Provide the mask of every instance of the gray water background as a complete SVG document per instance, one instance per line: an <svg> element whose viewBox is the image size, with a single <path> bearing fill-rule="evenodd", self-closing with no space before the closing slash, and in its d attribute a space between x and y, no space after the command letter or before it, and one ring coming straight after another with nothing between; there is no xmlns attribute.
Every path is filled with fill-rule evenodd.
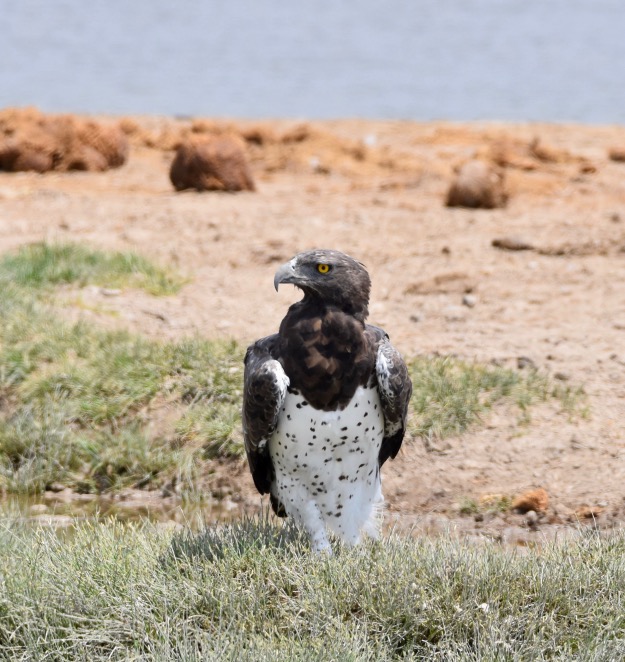
<svg viewBox="0 0 625 662"><path fill-rule="evenodd" d="M0 106L35 105L46 111L224 116L247 118L326 118L345 117L470 120L529 120L625 123L625 0L259 0L203 1L194 0L0 0Z"/></svg>

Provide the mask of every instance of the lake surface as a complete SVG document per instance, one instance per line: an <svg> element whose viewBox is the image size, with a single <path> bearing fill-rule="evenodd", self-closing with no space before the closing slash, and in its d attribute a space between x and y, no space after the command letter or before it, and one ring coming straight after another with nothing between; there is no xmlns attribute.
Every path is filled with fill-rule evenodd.
<svg viewBox="0 0 625 662"><path fill-rule="evenodd" d="M333 118L342 117L473 120L478 119L574 121L593 123L625 123L625 2L621 0L310 0L303 2L272 0L193 1L189 0L91 0L0 0L0 105L35 105L47 111L261 117Z"/></svg>

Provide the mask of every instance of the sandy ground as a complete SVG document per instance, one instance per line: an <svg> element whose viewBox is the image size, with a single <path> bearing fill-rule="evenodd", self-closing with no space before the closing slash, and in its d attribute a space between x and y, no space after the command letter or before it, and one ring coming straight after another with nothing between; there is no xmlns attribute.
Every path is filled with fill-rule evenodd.
<svg viewBox="0 0 625 662"><path fill-rule="evenodd" d="M385 327L404 355L441 353L516 366L518 357L529 357L538 368L571 385L584 385L590 415L571 420L554 402L534 408L530 425L519 425L519 411L498 407L475 431L428 448L419 440L406 444L398 459L385 465L384 483L390 518L435 531L450 525L496 538L525 541L565 529L580 520L609 528L625 522L625 164L609 160L608 149L625 146L625 128L526 124L522 125L342 121L313 123L273 122L238 125L261 136L248 144L258 192L237 194L174 192L168 178L172 141L190 122L135 117L131 127L132 148L128 164L106 173L0 174L0 251L42 239L86 242L100 247L139 251L164 264L173 264L192 279L178 296L158 299L133 290L112 294L87 287L78 313L107 325L123 325L153 337L169 338L197 332L208 337L234 337L243 344L275 331L288 305L298 297L290 287L274 292L271 279L277 266L301 250L320 247L341 249L366 263L373 280L370 322ZM505 210L447 209L443 203L454 167L476 154L503 161L510 200ZM549 509L537 519L512 513L463 515L459 509L467 499L484 500L489 494L514 496L540 486L550 497ZM228 473L233 500L243 504L259 503L245 466ZM531 250L509 252L492 246L493 238L519 237L533 246ZM473 306L462 305L468 292Z"/></svg>

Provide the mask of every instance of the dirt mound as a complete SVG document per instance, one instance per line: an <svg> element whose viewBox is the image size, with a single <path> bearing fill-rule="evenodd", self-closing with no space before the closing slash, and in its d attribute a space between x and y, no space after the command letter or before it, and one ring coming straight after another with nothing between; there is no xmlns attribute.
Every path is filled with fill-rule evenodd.
<svg viewBox="0 0 625 662"><path fill-rule="evenodd" d="M621 147L614 147L610 149L608 153L610 160L617 162L625 162L625 146Z"/></svg>
<svg viewBox="0 0 625 662"><path fill-rule="evenodd" d="M129 145L128 140L118 124L106 124L69 115L46 115L33 108L19 109L10 108L0 111L0 170L13 172L30 170L42 173L53 170L60 171L78 170L89 171L103 171L123 165L127 161Z"/></svg>
<svg viewBox="0 0 625 662"><path fill-rule="evenodd" d="M378 146L374 135L368 135L358 138L343 136L311 123L271 122L238 123L199 118L190 120L171 120L152 118L139 122L127 117L121 121L122 129L134 145L168 151L178 149L181 144L195 137L204 136L238 136L246 143L248 156L254 169L268 175L281 172L287 172L298 175L342 176L357 180L364 178L378 178L381 188L388 188L390 179L393 186L413 186L419 181L423 171L423 161L415 152L392 150L388 145Z"/></svg>
<svg viewBox="0 0 625 662"><path fill-rule="evenodd" d="M504 207L508 198L504 185L504 175L503 171L481 160L471 160L460 167L455 178L448 191L446 203L447 207L458 207L491 209Z"/></svg>
<svg viewBox="0 0 625 662"><path fill-rule="evenodd" d="M237 136L214 135L212 136L195 136L182 143L178 148L170 169L170 179L176 190L194 189L198 191L251 191L255 189L243 143Z"/></svg>

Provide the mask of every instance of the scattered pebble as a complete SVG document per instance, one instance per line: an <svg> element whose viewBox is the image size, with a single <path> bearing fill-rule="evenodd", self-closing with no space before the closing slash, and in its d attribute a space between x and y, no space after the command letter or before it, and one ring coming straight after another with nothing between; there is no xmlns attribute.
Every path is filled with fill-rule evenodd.
<svg viewBox="0 0 625 662"><path fill-rule="evenodd" d="M519 369L532 368L536 369L536 363L529 357L525 356L521 356L517 358L517 368Z"/></svg>
<svg viewBox="0 0 625 662"><path fill-rule="evenodd" d="M368 134L364 137L363 142L366 146L371 147L375 146L377 143L377 138L376 134L372 133Z"/></svg>
<svg viewBox="0 0 625 662"><path fill-rule="evenodd" d="M492 246L503 250L514 251L533 250L534 246L528 242L522 239L514 237L502 237L493 239L491 243Z"/></svg>
<svg viewBox="0 0 625 662"><path fill-rule="evenodd" d="M558 371L553 374L555 379L562 381L566 381L570 380L571 377L569 373L565 371Z"/></svg>
<svg viewBox="0 0 625 662"><path fill-rule="evenodd" d="M539 518L537 512L533 510L528 510L525 516L525 519L527 524L530 529L535 530L537 527Z"/></svg>
<svg viewBox="0 0 625 662"><path fill-rule="evenodd" d="M462 304L467 307L472 308L476 306L477 300L475 296L470 294L465 294L462 299Z"/></svg>

